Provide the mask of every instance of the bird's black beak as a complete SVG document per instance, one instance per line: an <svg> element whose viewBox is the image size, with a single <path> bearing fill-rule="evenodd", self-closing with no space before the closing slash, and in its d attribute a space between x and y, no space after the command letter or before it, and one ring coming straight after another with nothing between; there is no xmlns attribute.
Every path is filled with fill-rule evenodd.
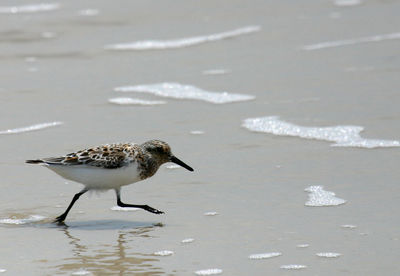
<svg viewBox="0 0 400 276"><path fill-rule="evenodd" d="M170 161L183 167L190 171L194 171L193 168L192 168L176 157L174 156L173 155L170 159Z"/></svg>

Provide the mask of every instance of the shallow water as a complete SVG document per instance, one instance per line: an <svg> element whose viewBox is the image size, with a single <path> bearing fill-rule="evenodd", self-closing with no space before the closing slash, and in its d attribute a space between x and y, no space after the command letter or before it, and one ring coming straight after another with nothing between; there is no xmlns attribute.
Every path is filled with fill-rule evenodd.
<svg viewBox="0 0 400 276"><path fill-rule="evenodd" d="M291 1L200 1L126 1L118 6L112 1L31 2L6 0L1 3L0 46L0 125L1 173L0 228L0 271L2 275L315 275L399 275L397 261L400 256L400 221L395 211L399 209L399 147L332 147L323 139L302 139L304 131L325 129L330 126L356 126L353 138L364 128L360 138L372 142L370 138L394 142L400 140L398 77L400 69L398 32L400 4L395 1ZM116 207L115 192L94 193L82 196L71 211L64 225L55 225L51 221L63 212L81 185L66 181L45 168L26 164L23 160L59 155L104 143L135 141L139 143L154 138L168 141L177 156L196 170L192 173L166 163L153 178L122 189L122 200L127 203L146 204L163 211L165 215L156 215L139 210L122 210ZM110 51L103 46L123 42L156 40L161 43L180 43L182 38L199 38L202 43L152 51ZM300 135L283 136L269 132L254 132L242 126L244 119L279 116L279 123L291 134L296 127ZM181 85L200 94L192 98L183 90L140 93L114 91L115 87L163 84ZM238 95L250 96L252 100L217 104L204 100L205 96ZM220 38L222 33L240 30L244 26L260 26L255 32ZM346 203L332 206L305 206L312 194L317 202ZM313 193L304 192L309 187L314 187Z"/></svg>

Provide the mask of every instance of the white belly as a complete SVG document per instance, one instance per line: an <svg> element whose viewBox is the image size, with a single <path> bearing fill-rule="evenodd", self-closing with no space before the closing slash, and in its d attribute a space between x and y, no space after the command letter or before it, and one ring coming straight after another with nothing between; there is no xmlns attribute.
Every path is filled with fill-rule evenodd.
<svg viewBox="0 0 400 276"><path fill-rule="evenodd" d="M114 169L107 169L91 166L74 165L68 166L59 165L47 166L47 167L66 179L74 181L79 183L84 184L87 189L96 189L98 190L115 189L141 180L139 174L137 164L133 163L130 165L125 167Z"/></svg>

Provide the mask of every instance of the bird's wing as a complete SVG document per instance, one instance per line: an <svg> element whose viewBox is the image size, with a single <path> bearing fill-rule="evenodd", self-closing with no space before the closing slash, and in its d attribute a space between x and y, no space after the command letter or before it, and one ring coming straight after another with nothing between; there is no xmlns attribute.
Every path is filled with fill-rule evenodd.
<svg viewBox="0 0 400 276"><path fill-rule="evenodd" d="M134 144L111 144L87 149L76 152L71 153L61 157L55 157L40 159L45 163L51 165L67 165L71 166L76 165L86 165L90 166L107 168L111 169L115 168L119 168L129 163L134 162L134 158L138 152L138 146Z"/></svg>

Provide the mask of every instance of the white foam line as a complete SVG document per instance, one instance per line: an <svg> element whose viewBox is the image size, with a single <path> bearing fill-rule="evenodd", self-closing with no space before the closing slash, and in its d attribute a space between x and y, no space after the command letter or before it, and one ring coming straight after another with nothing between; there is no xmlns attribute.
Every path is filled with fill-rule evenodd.
<svg viewBox="0 0 400 276"><path fill-rule="evenodd" d="M341 256L341 254L340 253L330 252L322 252L320 253L316 253L317 256L325 258L337 258Z"/></svg>
<svg viewBox="0 0 400 276"><path fill-rule="evenodd" d="M46 217L38 215L32 215L27 218L20 219L14 218L10 218L0 219L0 223L3 224L11 224L18 225L27 224L40 221L45 219Z"/></svg>
<svg viewBox="0 0 400 276"><path fill-rule="evenodd" d="M174 252L169 250L164 250L160 251L154 252L154 255L161 256L169 256L174 254Z"/></svg>
<svg viewBox="0 0 400 276"><path fill-rule="evenodd" d="M356 225L348 224L344 224L346 225L341 225L342 228L349 229L354 229L358 227Z"/></svg>
<svg viewBox="0 0 400 276"><path fill-rule="evenodd" d="M47 11L51 11L59 8L61 6L57 3L40 3L36 4L18 6L10 6L0 7L0 14L4 14L29 13L40 12Z"/></svg>
<svg viewBox="0 0 400 276"><path fill-rule="evenodd" d="M202 71L202 74L205 75L219 75L226 74L230 73L230 70L222 69L209 69L211 70L206 70Z"/></svg>
<svg viewBox="0 0 400 276"><path fill-rule="evenodd" d="M302 49L305 50L317 50L336 47L345 46L364 43L374 42L378 42L388 40L400 39L400 32L396 33L393 33L378 35L371 36L344 40L330 41L313 44L303 46Z"/></svg>
<svg viewBox="0 0 400 276"><path fill-rule="evenodd" d="M305 248L309 247L309 244L299 244L295 247L300 248Z"/></svg>
<svg viewBox="0 0 400 276"><path fill-rule="evenodd" d="M267 253L253 254L248 256L249 259L259 260L260 259L267 259L280 256L283 254L279 252L273 252L271 253Z"/></svg>
<svg viewBox="0 0 400 276"><path fill-rule="evenodd" d="M362 4L362 1L360 0L335 0L334 3L334 5L344 7L350 6L354 6Z"/></svg>
<svg viewBox="0 0 400 276"><path fill-rule="evenodd" d="M255 96L243 94L236 94L225 92L219 92L207 91L194 86L177 83L158 83L154 84L148 84L133 86L126 86L118 87L114 88L114 91L121 92L132 92L147 93L162 97L167 97L177 99L188 99L199 100L213 103L214 104L221 104L244 101L255 99Z"/></svg>
<svg viewBox="0 0 400 276"><path fill-rule="evenodd" d="M57 122L42 123L20 128L11 129L0 131L0 134L14 134L27 132L39 130L51 127L56 126L63 124L62 122L59 122L55 121Z"/></svg>
<svg viewBox="0 0 400 276"><path fill-rule="evenodd" d="M198 275L213 275L220 274L224 271L222 269L214 268L210 269L207 269L195 271L195 274Z"/></svg>
<svg viewBox="0 0 400 276"><path fill-rule="evenodd" d="M346 200L336 197L335 198L335 193L330 191L325 191L322 186L311 186L307 188L306 187L305 191L310 193L308 201L305 204L305 206L315 207L330 206L337 206L346 203Z"/></svg>
<svg viewBox="0 0 400 276"><path fill-rule="evenodd" d="M184 244L195 242L193 241L196 241L192 238L187 238L185 239L184 239L180 242Z"/></svg>
<svg viewBox="0 0 400 276"><path fill-rule="evenodd" d="M152 101L133 98L117 97L119 98L112 98L108 100L111 103L121 105L141 105L148 106L166 104L166 102L164 101Z"/></svg>
<svg viewBox="0 0 400 276"><path fill-rule="evenodd" d="M99 14L101 12L97 9L82 9L84 10L79 10L77 13L78 15L83 16L95 16Z"/></svg>
<svg viewBox="0 0 400 276"><path fill-rule="evenodd" d="M350 147L370 148L385 147L400 147L400 141L396 140L388 140L368 139L360 137L360 133L364 128L360 126L344 126L322 127L303 127L280 120L278 116L270 116L268 117L250 118L244 120L242 126L250 130L251 131L269 133L281 136L296 136L300 138L322 140L336 143L331 146Z"/></svg>
<svg viewBox="0 0 400 276"><path fill-rule="evenodd" d="M148 40L125 43L106 45L104 49L117 50L153 50L174 49L192 46L208 42L216 41L234 37L246 34L257 32L261 30L261 26L248 26L240 28L233 30L214 34L177 39L171 40Z"/></svg>
<svg viewBox="0 0 400 276"><path fill-rule="evenodd" d="M305 265L294 264L291 264L287 265L281 265L280 268L282 269L293 270L304 269L308 267Z"/></svg>
<svg viewBox="0 0 400 276"><path fill-rule="evenodd" d="M194 130L189 132L191 133L189 134L196 135L201 135L205 133L204 131L200 130Z"/></svg>
<svg viewBox="0 0 400 276"><path fill-rule="evenodd" d="M212 212L208 212L204 213L204 216L215 216L219 214L218 212L210 211Z"/></svg>

